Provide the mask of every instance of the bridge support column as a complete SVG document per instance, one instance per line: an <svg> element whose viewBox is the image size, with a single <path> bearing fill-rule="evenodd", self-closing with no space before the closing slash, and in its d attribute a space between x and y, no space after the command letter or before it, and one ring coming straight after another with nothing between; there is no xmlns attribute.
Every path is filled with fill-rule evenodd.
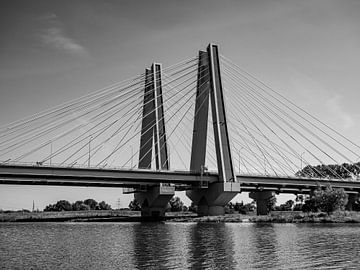
<svg viewBox="0 0 360 270"><path fill-rule="evenodd" d="M275 192L273 191L258 191L254 192L250 192L249 194L249 197L254 200L255 200L257 208L257 215L266 215L269 213L267 205L268 201L268 199L275 195Z"/></svg>
<svg viewBox="0 0 360 270"><path fill-rule="evenodd" d="M346 210L351 211L353 211L353 206L355 202L359 199L359 194L350 193L349 195L348 193L348 201L346 207L345 205Z"/></svg>
<svg viewBox="0 0 360 270"><path fill-rule="evenodd" d="M156 219L164 217L168 203L175 193L175 186L165 186L160 184L151 188L145 192L135 193L135 198L140 204L142 209L141 212L141 216L147 218L152 218Z"/></svg>
<svg viewBox="0 0 360 270"><path fill-rule="evenodd" d="M221 215L225 215L225 205L235 197L240 191L240 183L226 182L228 183L213 183L209 185L206 189L199 188L186 191L186 195L198 206L198 215L203 216L210 215L208 216Z"/></svg>

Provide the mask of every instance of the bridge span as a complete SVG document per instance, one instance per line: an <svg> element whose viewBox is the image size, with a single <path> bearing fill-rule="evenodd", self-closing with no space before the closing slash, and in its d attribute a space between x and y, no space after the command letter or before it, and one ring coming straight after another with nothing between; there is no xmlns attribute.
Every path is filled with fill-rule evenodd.
<svg viewBox="0 0 360 270"><path fill-rule="evenodd" d="M156 171L141 169L110 169L88 168L59 167L53 166L18 165L0 165L0 184L19 185L46 185L69 186L106 187L144 188L163 183L174 184L175 190L180 191L190 189L194 186L198 186L202 185L204 189L210 184L215 183L219 181L219 174L210 172L203 174L188 172L190 171ZM274 191L279 193L308 194L318 186L325 186L328 184L335 188L342 188L348 193L360 193L360 181L349 179L333 179L283 176L249 175L236 175L236 183L240 184L240 192L265 191Z"/></svg>

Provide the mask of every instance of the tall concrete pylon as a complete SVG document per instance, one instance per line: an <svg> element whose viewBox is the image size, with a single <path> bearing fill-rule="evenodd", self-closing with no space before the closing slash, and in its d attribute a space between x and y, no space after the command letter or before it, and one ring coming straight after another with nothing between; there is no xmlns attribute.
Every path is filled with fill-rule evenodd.
<svg viewBox="0 0 360 270"><path fill-rule="evenodd" d="M205 167L207 132L208 119L209 99L210 97L214 133L216 154L219 177L218 182L209 184L207 188L196 186L186 192L187 196L198 206L198 215L224 215L224 207L240 190L240 184L236 182L236 178L233 166L227 126L225 103L222 85L219 59L218 46L210 43L206 52L199 51L198 77L196 99L191 158L190 166L190 170L202 174Z"/></svg>
<svg viewBox="0 0 360 270"><path fill-rule="evenodd" d="M154 151L156 170L169 170L169 162L167 145L164 114L162 89L161 64L153 63L150 69L146 69L145 74L145 83L144 92L143 111L141 135L140 140L139 162L138 169L150 169L152 165L152 157ZM139 191L135 193L135 199L142 205L142 217L161 217L165 215L166 207L169 201L175 193L175 187L168 184L159 184L151 187L144 191Z"/></svg>
<svg viewBox="0 0 360 270"><path fill-rule="evenodd" d="M165 126L163 103L161 68L161 64L153 63L150 69L146 69L145 74L145 82L144 93L143 110L142 125L140 142L139 161L139 168L144 169L150 169L152 161L152 151L154 146L155 158L155 165L157 170L169 170L169 164Z"/></svg>

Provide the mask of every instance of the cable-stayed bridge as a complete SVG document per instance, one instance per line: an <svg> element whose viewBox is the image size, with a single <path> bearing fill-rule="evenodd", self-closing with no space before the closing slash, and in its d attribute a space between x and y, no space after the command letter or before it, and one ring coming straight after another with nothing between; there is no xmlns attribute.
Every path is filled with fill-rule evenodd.
<svg viewBox="0 0 360 270"><path fill-rule="evenodd" d="M340 187L350 194L351 201L355 199L360 190L360 146L345 137L219 53L218 46L210 44L205 51L200 51L197 56L165 68L155 62L143 74L99 90L90 94L18 121L0 127L0 184L88 186L123 187L128 192L133 192L142 205L144 215L163 215L165 207L176 190L185 190L190 199L197 203L200 214L222 214L224 205L241 191L249 191L252 198L256 200L259 213L266 213L266 201L274 192L285 193L311 193L318 185L323 186L330 183L334 187Z"/></svg>

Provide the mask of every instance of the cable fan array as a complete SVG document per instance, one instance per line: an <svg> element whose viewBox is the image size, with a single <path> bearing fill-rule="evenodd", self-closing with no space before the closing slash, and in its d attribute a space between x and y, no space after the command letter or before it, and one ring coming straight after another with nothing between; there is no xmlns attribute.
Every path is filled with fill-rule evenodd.
<svg viewBox="0 0 360 270"><path fill-rule="evenodd" d="M356 163L360 156L360 146L352 142L333 129L302 109L224 56L220 56L222 82L226 106L227 119L234 167L237 173L253 175L316 177L325 178L330 176L339 179L360 177L360 163ZM117 83L61 105L7 125L0 127L0 163L7 164L29 163L34 165L47 166L114 168L137 168L140 161L140 140L142 125L144 102L153 102L144 98L144 90L151 82L146 78L145 74ZM198 78L198 57L194 57L161 70L163 110L164 114L163 119L157 119L165 123L168 158L171 170L189 170L194 119L198 112L195 108L195 102L202 97L195 94L200 82L209 84ZM206 166L211 170L217 170L216 155L210 103L208 118L208 130L206 156ZM151 168L155 169L155 153L151 153L153 159ZM209 70L205 69L201 76L208 78ZM146 130L152 130L157 123L152 123ZM160 108L154 108L149 114Z"/></svg>
<svg viewBox="0 0 360 270"><path fill-rule="evenodd" d="M24 119L1 127L0 132L0 159L2 163L30 163L30 164L72 167L77 166L85 167L108 168L120 167L125 168L137 168L139 160L141 125L143 115L144 89L146 85L145 74L117 83L88 95L66 103L50 110L45 111ZM186 60L162 70L162 85L164 117L169 154L167 159L171 159L171 169L189 170L193 119L196 96L198 57ZM215 162L214 153L210 155Z"/></svg>
<svg viewBox="0 0 360 270"><path fill-rule="evenodd" d="M356 163L360 156L360 146L352 142L330 127L302 109L289 100L243 69L224 56L220 58L225 96L227 101L228 125L231 136L234 164L238 165L238 171L243 174L251 174L297 176L307 177L334 178L342 179L351 177L356 178L360 172L360 163Z"/></svg>

